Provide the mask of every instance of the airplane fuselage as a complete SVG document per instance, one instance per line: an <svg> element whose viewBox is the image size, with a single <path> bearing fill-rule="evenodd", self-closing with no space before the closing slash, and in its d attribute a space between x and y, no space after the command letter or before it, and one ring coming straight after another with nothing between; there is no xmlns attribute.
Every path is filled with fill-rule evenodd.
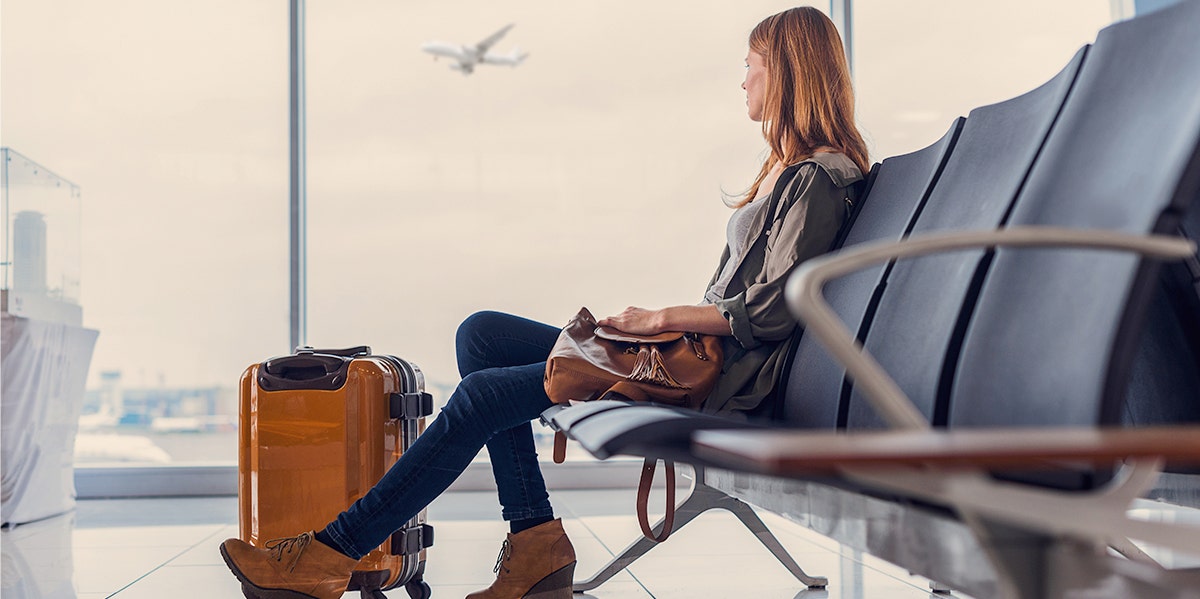
<svg viewBox="0 0 1200 599"><path fill-rule="evenodd" d="M438 57L446 57L458 60L468 59L474 62L478 62L478 58L472 48L461 45L438 42L429 42L421 46L421 49Z"/></svg>

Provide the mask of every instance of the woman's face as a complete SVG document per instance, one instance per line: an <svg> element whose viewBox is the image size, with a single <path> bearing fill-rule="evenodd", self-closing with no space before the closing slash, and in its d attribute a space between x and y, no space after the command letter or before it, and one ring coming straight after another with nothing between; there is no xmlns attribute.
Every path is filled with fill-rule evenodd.
<svg viewBox="0 0 1200 599"><path fill-rule="evenodd" d="M751 120L758 122L762 122L765 95L766 79L767 74L765 56L751 50L746 57L746 66L747 72L742 87L746 92L747 98L748 115Z"/></svg>

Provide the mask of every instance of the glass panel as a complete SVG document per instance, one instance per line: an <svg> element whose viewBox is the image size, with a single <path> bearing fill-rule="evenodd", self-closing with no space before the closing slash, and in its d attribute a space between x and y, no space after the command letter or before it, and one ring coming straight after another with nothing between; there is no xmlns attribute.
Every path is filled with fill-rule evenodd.
<svg viewBox="0 0 1200 599"><path fill-rule="evenodd" d="M83 325L98 332L75 449L77 462L153 463L191 461L236 461L235 412L237 379L247 364L287 351L287 4L231 1L192 3L133 0L111 3L14 1L4 3L0 53L3 81L3 143L78 184L88 201L74 206L73 265L56 267L54 214L46 213L48 290L81 305ZM16 216L16 159L8 164L13 181L10 220ZM19 262L4 273L15 294Z"/></svg>
<svg viewBox="0 0 1200 599"><path fill-rule="evenodd" d="M1109 0L1066 0L1058 3L1033 0L958 2L950 0L916 0L898 3L887 0L858 0L854 1L855 67L860 121L874 161L923 148L943 135L955 117L966 114L973 108L1009 99L1039 86L1063 68L1080 47L1093 41L1098 30L1112 22Z"/></svg>
<svg viewBox="0 0 1200 599"><path fill-rule="evenodd" d="M80 240L81 196L79 187L26 157L8 148L0 148L3 172L4 235L3 286L7 298L6 310L13 315L78 325L82 318L79 302L80 292Z"/></svg>

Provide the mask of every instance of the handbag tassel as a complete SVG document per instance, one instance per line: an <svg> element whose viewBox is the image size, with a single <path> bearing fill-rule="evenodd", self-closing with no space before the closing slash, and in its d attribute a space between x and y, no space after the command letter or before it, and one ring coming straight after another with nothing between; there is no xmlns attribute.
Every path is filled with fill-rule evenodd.
<svg viewBox="0 0 1200 599"><path fill-rule="evenodd" d="M632 371L628 378L632 381L642 382L675 389L687 389L688 387L677 382L670 374L667 369L661 353L655 345L642 343L639 347L637 358Z"/></svg>

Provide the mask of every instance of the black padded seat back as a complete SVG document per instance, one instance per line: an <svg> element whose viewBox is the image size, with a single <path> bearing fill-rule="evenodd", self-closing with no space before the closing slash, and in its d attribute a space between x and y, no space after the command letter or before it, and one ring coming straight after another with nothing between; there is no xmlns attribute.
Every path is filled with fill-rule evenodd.
<svg viewBox="0 0 1200 599"><path fill-rule="evenodd" d="M1073 89L1015 207L1010 225L1046 225L1140 234L1177 232L1181 218L1200 191L1200 34L1200 2L1183 2L1170 8L1105 28L1094 42ZM1125 253L1054 249L1008 249L997 250L966 335L951 398L949 421L951 426L1044 426L1118 424L1146 309L1156 290L1160 265Z"/></svg>
<svg viewBox="0 0 1200 599"><path fill-rule="evenodd" d="M1146 327L1141 331L1124 403L1121 423L1132 426L1147 426L1184 423L1200 423L1200 257L1185 262L1166 264L1146 317ZM1200 200L1196 200L1189 209L1180 227L1182 235L1193 241L1200 241ZM1169 465L1169 471L1200 474L1199 467L1175 467Z"/></svg>
<svg viewBox="0 0 1200 599"><path fill-rule="evenodd" d="M1146 323L1139 337L1127 389L1122 419L1123 425L1146 426L1185 423L1200 423L1200 258L1187 261L1165 265L1146 317ZM1180 228L1184 237L1200 242L1200 201L1193 201ZM1200 469L1193 466L1187 469L1168 468L1176 472L1200 473Z"/></svg>
<svg viewBox="0 0 1200 599"><path fill-rule="evenodd" d="M994 230L1003 224L1065 100L1086 53L1086 46L1050 81L1019 97L971 111L945 168L913 228L912 235L959 230ZM987 266L982 250L944 253L893 263L873 319L863 324L866 347L933 425L945 423L945 405L949 392L948 381L943 382L943 365L947 355L955 355L965 326L960 324L960 310L973 306L977 273ZM847 428L883 428L887 426L862 395L855 390L848 403Z"/></svg>
<svg viewBox="0 0 1200 599"><path fill-rule="evenodd" d="M1200 423L1200 350L1194 338L1200 331L1181 328L1181 318L1167 288L1160 283L1151 301L1144 328L1136 346L1121 423L1138 426L1167 425L1187 422Z"/></svg>
<svg viewBox="0 0 1200 599"><path fill-rule="evenodd" d="M938 142L915 152L886 159L879 166L870 187L862 198L854 220L847 232L843 247L878 240L900 240L907 232L938 177L962 125L961 117ZM801 336L786 374L781 418L786 426L801 428L833 428L839 425L844 370L813 337ZM864 270L830 282L825 288L826 297L843 322L854 331L867 313L870 300L883 276L882 268Z"/></svg>

